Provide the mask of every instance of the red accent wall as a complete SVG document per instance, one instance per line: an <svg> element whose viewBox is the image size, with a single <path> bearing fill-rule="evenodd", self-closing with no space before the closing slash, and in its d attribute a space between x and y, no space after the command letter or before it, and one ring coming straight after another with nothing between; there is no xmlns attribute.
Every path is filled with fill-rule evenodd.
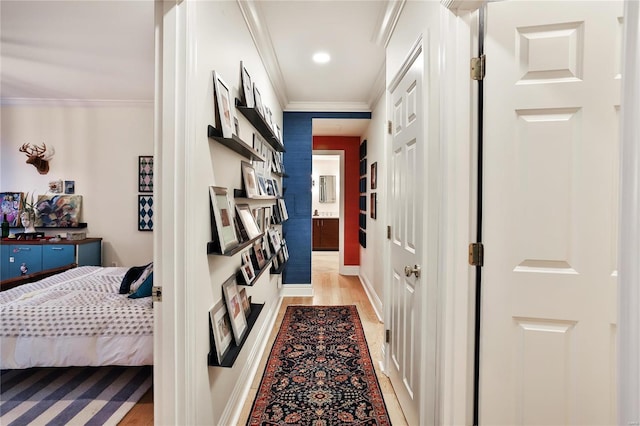
<svg viewBox="0 0 640 426"><path fill-rule="evenodd" d="M360 265L359 228L359 153L360 137L330 136L313 136L313 150L340 150L344 151L345 166L344 187L344 218L340 219L344 221L344 265Z"/></svg>

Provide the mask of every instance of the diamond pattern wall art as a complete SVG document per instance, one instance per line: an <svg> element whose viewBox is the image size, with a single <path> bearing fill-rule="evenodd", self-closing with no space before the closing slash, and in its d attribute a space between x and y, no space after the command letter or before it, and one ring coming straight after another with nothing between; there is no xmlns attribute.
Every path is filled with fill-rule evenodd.
<svg viewBox="0 0 640 426"><path fill-rule="evenodd" d="M153 156L139 156L139 192L153 192L153 165L154 161Z"/></svg>
<svg viewBox="0 0 640 426"><path fill-rule="evenodd" d="M138 195L138 212L139 210L138 229L140 231L152 231L154 222L154 204L152 195Z"/></svg>

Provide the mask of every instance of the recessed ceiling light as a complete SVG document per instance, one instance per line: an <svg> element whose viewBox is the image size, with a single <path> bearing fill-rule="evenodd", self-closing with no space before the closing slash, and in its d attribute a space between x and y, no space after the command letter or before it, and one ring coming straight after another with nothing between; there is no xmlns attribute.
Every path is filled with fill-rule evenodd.
<svg viewBox="0 0 640 426"><path fill-rule="evenodd" d="M313 58L314 62L321 64L329 62L331 58L329 54L325 52L318 52L313 55Z"/></svg>

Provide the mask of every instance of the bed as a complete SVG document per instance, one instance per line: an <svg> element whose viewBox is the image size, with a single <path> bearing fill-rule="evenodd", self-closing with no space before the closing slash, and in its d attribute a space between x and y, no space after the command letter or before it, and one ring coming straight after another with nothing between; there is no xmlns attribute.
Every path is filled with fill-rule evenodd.
<svg viewBox="0 0 640 426"><path fill-rule="evenodd" d="M119 294L122 281L129 268L83 266L28 284L23 285L0 293L0 369L20 369L34 367L90 366L114 365L132 366L153 364L153 310L151 297L129 298L127 294Z"/></svg>

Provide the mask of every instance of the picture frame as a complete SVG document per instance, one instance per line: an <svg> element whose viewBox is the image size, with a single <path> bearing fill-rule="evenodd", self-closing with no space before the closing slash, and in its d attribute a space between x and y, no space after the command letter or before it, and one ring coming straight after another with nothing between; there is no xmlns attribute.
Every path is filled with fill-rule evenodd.
<svg viewBox="0 0 640 426"><path fill-rule="evenodd" d="M255 198L260 195L260 192L258 180L255 169L251 163L242 160L241 164L243 180L246 193L246 198Z"/></svg>
<svg viewBox="0 0 640 426"><path fill-rule="evenodd" d="M74 194L75 192L75 181L71 180L68 180L64 181L64 193L67 194Z"/></svg>
<svg viewBox="0 0 640 426"><path fill-rule="evenodd" d="M215 186L209 186L210 195L212 224L211 224L213 241L219 241L220 253L224 254L239 244L239 237L235 228L233 214L227 188Z"/></svg>
<svg viewBox="0 0 640 426"><path fill-rule="evenodd" d="M280 236L277 230L273 228L270 228L268 232L273 251L274 254L278 252L281 248L281 241Z"/></svg>
<svg viewBox="0 0 640 426"><path fill-rule="evenodd" d="M210 320L213 333L217 361L220 365L230 348L233 340L232 328L229 315L226 306L223 302L223 300L219 300L210 310Z"/></svg>
<svg viewBox="0 0 640 426"><path fill-rule="evenodd" d="M241 305L242 305L245 317L248 318L251 312L251 307L247 294L246 288L241 288L239 293L240 295Z"/></svg>
<svg viewBox="0 0 640 426"><path fill-rule="evenodd" d="M223 283L222 288L226 307L228 311L235 344L240 345L248 329L245 315L242 307L235 274L234 274Z"/></svg>
<svg viewBox="0 0 640 426"><path fill-rule="evenodd" d="M251 259L250 252L248 251L246 251L241 254L242 261L243 265L245 263L251 263Z"/></svg>
<svg viewBox="0 0 640 426"><path fill-rule="evenodd" d="M256 277L255 272L253 265L249 259L249 263L243 263L241 267L241 271L244 278L245 284L249 285L254 281L255 277Z"/></svg>
<svg viewBox="0 0 640 426"><path fill-rule="evenodd" d="M268 235L265 235L261 240L262 249L266 259L268 261L272 256Z"/></svg>
<svg viewBox="0 0 640 426"><path fill-rule="evenodd" d="M281 195L278 184L278 179L272 179L272 183L273 187L274 196L278 197L281 196Z"/></svg>
<svg viewBox="0 0 640 426"><path fill-rule="evenodd" d="M262 100L261 95L257 87L254 82L253 87L254 101L255 105L254 107L257 112L258 112L260 116L265 117L264 107L262 103Z"/></svg>
<svg viewBox="0 0 640 426"><path fill-rule="evenodd" d="M259 236L262 234L254 217L251 211L249 204L236 204L236 209L240 223L240 224L244 229L247 234L248 239L250 240Z"/></svg>
<svg viewBox="0 0 640 426"><path fill-rule="evenodd" d="M20 219L21 201L23 194L22 192L0 192L0 212L9 223L9 227L15 227L19 226Z"/></svg>
<svg viewBox="0 0 640 426"><path fill-rule="evenodd" d="M253 257L255 260L254 269L256 269L256 264L258 269L260 270L264 268L267 262L264 252L262 248L262 244L261 241L256 241L253 246Z"/></svg>
<svg viewBox="0 0 640 426"><path fill-rule="evenodd" d="M266 196L268 195L267 191L266 180L264 176L260 175L258 175L258 186L259 192L261 196Z"/></svg>
<svg viewBox="0 0 640 426"><path fill-rule="evenodd" d="M139 185L138 192L146 193L153 192L154 186L153 178L154 174L153 172L154 166L154 157L149 155L138 156L138 165ZM72 191L74 191L75 181L65 181L65 193L73 194L73 192L66 192L67 182L70 182Z"/></svg>
<svg viewBox="0 0 640 426"><path fill-rule="evenodd" d="M377 162L375 162L371 164L371 168L370 187L372 189L377 189Z"/></svg>
<svg viewBox="0 0 640 426"><path fill-rule="evenodd" d="M288 261L289 257L288 247L285 240L283 240L282 243L282 249L284 256L285 261Z"/></svg>
<svg viewBox="0 0 640 426"><path fill-rule="evenodd" d="M56 194L60 194L64 193L64 189L63 182L62 180L54 180L56 181L52 181L48 182L49 192Z"/></svg>
<svg viewBox="0 0 640 426"><path fill-rule="evenodd" d="M289 217L285 201L282 197L277 200L278 207L280 211L281 220L284 221L288 220Z"/></svg>
<svg viewBox="0 0 640 426"><path fill-rule="evenodd" d="M153 220L154 208L153 195L138 195L138 231L153 231Z"/></svg>
<svg viewBox="0 0 640 426"><path fill-rule="evenodd" d="M255 104L254 102L253 85L251 78L242 60L241 62L241 80L243 88L243 97L244 105L249 108L253 108Z"/></svg>
<svg viewBox="0 0 640 426"><path fill-rule="evenodd" d="M370 194L370 216L373 220L377 218L377 192L376 194L375 192Z"/></svg>
<svg viewBox="0 0 640 426"><path fill-rule="evenodd" d="M221 124L218 128L222 131L223 138L232 138L234 133L235 109L232 101L231 94L229 87L215 70L213 73L215 98L217 107L217 122Z"/></svg>
<svg viewBox="0 0 640 426"><path fill-rule="evenodd" d="M273 181L271 178L266 178L265 180L267 195L272 197L275 196L275 193Z"/></svg>

